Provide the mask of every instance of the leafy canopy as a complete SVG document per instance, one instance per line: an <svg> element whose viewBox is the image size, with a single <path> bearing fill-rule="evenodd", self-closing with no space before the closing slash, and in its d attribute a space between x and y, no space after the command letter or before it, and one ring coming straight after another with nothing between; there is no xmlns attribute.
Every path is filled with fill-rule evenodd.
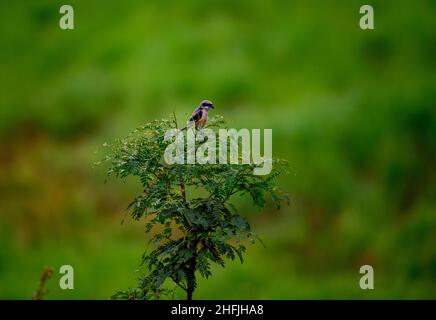
<svg viewBox="0 0 436 320"><path fill-rule="evenodd" d="M145 216L146 231L151 233L152 250L143 254L142 261L145 271L140 277L138 287L116 293L113 298L144 299L158 299L174 291L163 285L168 279L188 293L188 300L196 285L195 274L197 270L202 277L208 278L211 274L210 267L211 263L216 263L224 267L224 258L234 259L238 257L242 263L246 240L253 242L259 238L252 232L249 224L229 201L233 194L249 194L257 207L264 207L265 197L268 193L278 209L282 199L287 199L287 195L280 192L276 186L276 179L286 166L283 160L273 160L273 169L268 176L253 175L253 164L208 164L204 165L175 164L169 165L163 160L164 151L171 141L165 141L164 137L167 130L178 127L175 116L173 120L156 120L138 128L125 138L117 141L111 145L104 145L110 150L104 160L109 163L108 175L123 178L134 175L140 179L143 190L129 205L132 217L137 220ZM216 116L209 120L208 128L216 128L224 125L223 117ZM186 192L195 189L206 191L204 197L189 197Z"/></svg>

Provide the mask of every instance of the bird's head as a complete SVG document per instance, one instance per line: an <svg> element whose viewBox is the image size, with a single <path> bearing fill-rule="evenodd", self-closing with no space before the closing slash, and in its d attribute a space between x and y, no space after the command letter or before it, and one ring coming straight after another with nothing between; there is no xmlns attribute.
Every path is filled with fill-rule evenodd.
<svg viewBox="0 0 436 320"><path fill-rule="evenodd" d="M212 109L214 108L213 103L209 100L204 100L200 103L199 107L202 109L206 109L207 110Z"/></svg>

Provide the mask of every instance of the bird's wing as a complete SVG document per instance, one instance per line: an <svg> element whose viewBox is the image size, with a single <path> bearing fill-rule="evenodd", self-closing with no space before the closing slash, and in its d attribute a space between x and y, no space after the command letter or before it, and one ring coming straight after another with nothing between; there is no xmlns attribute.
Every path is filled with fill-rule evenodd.
<svg viewBox="0 0 436 320"><path fill-rule="evenodd" d="M195 122L202 118L202 110L200 109L197 110L196 109L190 118L189 121L195 121Z"/></svg>

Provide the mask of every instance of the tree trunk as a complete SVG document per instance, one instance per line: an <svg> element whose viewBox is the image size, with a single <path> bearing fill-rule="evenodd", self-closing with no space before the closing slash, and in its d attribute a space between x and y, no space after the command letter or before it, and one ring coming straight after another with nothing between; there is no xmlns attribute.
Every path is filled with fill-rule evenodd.
<svg viewBox="0 0 436 320"><path fill-rule="evenodd" d="M187 299L188 301L192 300L192 299L194 288L188 288L187 293Z"/></svg>
<svg viewBox="0 0 436 320"><path fill-rule="evenodd" d="M194 252L193 256L190 261L189 266L190 275L189 276L187 286L187 300L192 300L194 290L195 290L196 281L195 276L196 266L197 260L196 262L197 256L197 245L200 239L196 238L193 242Z"/></svg>
<svg viewBox="0 0 436 320"><path fill-rule="evenodd" d="M194 257L191 262L190 265L190 273L187 285L187 300L192 300L193 294L195 287L195 277L196 261L196 257Z"/></svg>

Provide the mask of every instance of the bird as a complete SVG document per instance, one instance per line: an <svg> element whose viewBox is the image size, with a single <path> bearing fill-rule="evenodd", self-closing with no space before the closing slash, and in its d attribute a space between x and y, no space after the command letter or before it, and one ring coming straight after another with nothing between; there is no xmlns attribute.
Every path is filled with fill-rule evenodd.
<svg viewBox="0 0 436 320"><path fill-rule="evenodd" d="M199 105L194 111L191 116L188 120L188 126L180 130L185 130L187 127L192 128L194 125L197 130L201 129L206 125L208 118L208 112L209 110L214 108L214 107L213 103L209 100L203 100Z"/></svg>

